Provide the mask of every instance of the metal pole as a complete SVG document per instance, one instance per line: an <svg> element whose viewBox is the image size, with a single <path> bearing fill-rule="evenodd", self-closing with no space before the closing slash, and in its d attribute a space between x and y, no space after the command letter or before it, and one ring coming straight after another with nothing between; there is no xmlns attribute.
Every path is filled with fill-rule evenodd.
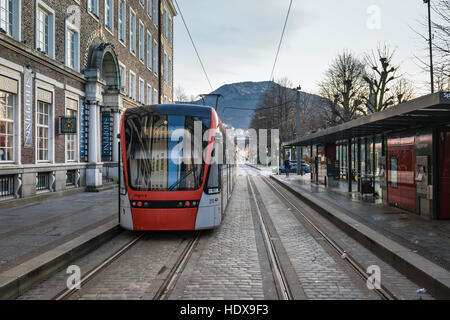
<svg viewBox="0 0 450 320"><path fill-rule="evenodd" d="M352 140L350 139L348 139L347 144L347 163L348 171L347 175L348 181L348 192L351 193L352 191L352 167L351 154Z"/></svg>
<svg viewBox="0 0 450 320"><path fill-rule="evenodd" d="M431 89L431 93L434 93L434 77L433 66L432 47L432 33L431 14L431 0L424 0L425 3L426 1L428 8L428 15L429 35L429 40L430 60L430 71Z"/></svg>
<svg viewBox="0 0 450 320"><path fill-rule="evenodd" d="M297 140L301 139L300 138L301 131L300 112L300 86L297 90L297 95L296 114L296 123ZM303 170L301 164L301 147L296 147L297 153L297 174L299 174L303 175Z"/></svg>

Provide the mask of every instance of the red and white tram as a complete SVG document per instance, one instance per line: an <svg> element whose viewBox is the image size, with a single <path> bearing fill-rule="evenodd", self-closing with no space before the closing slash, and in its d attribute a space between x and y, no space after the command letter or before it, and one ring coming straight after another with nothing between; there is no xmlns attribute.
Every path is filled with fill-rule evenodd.
<svg viewBox="0 0 450 320"><path fill-rule="evenodd" d="M214 228L220 225L235 182L236 173L234 144L232 140L226 140L226 131L215 110L210 107L194 105L177 105L154 105L127 109L122 116L120 139L121 156L120 157L119 220L122 227L129 230L197 230Z"/></svg>

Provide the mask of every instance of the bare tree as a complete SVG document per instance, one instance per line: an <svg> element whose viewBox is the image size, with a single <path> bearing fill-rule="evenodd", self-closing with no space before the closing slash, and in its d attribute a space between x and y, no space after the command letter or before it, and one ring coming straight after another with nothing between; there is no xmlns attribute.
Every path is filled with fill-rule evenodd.
<svg viewBox="0 0 450 320"><path fill-rule="evenodd" d="M321 96L329 100L328 112L326 114L327 121L329 125L335 125L352 120L360 115L366 113L360 97L366 96L368 89L367 84L364 80L365 72L365 67L363 63L350 52L345 51L337 57L326 72L324 80L319 85Z"/></svg>
<svg viewBox="0 0 450 320"><path fill-rule="evenodd" d="M369 95L362 97L365 103L367 109L367 113L373 113L382 111L395 104L395 96L389 93L391 85L398 77L397 72L399 69L399 65L393 65L392 61L395 51L390 49L385 43L383 46L379 46L376 52L372 51L372 53L365 56L365 62L370 69L363 79L367 82L369 89Z"/></svg>
<svg viewBox="0 0 450 320"><path fill-rule="evenodd" d="M288 141L297 138L296 100L297 96L296 90L292 89L293 85L291 81L287 78L283 78L270 84L259 103L253 115L250 127L257 129L280 129L280 141ZM322 98L309 93L300 92L300 102L301 136L325 127L326 123L323 115L328 101Z"/></svg>
<svg viewBox="0 0 450 320"><path fill-rule="evenodd" d="M390 94L392 98L393 96L394 105L409 101L410 100L415 97L415 88L412 83L412 82L407 79L403 77L398 79L393 83L393 84L390 90Z"/></svg>
<svg viewBox="0 0 450 320"><path fill-rule="evenodd" d="M194 100L189 100L189 99L183 88L179 85L175 88L175 93L174 91L175 96L175 100L178 102L189 102Z"/></svg>

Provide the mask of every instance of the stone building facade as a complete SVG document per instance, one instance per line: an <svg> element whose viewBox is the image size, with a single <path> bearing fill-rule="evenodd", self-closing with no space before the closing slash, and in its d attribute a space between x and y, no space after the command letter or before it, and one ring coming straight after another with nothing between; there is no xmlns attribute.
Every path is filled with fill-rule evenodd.
<svg viewBox="0 0 450 320"><path fill-rule="evenodd" d="M30 197L41 193L58 192L85 186L94 190L117 177L119 117L125 108L139 107L145 104L173 103L173 20L177 13L171 0L0 0L0 201Z"/></svg>

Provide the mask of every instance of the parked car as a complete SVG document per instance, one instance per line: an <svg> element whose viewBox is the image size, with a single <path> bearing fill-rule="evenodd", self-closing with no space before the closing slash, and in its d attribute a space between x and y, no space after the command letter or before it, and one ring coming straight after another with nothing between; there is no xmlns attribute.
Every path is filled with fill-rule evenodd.
<svg viewBox="0 0 450 320"><path fill-rule="evenodd" d="M290 161L290 173L296 173L297 171L297 162L295 161ZM306 162L302 160L301 162L302 168L304 173L309 173L310 171L310 167ZM286 173L286 169L284 165L281 165L279 168L279 173Z"/></svg>

